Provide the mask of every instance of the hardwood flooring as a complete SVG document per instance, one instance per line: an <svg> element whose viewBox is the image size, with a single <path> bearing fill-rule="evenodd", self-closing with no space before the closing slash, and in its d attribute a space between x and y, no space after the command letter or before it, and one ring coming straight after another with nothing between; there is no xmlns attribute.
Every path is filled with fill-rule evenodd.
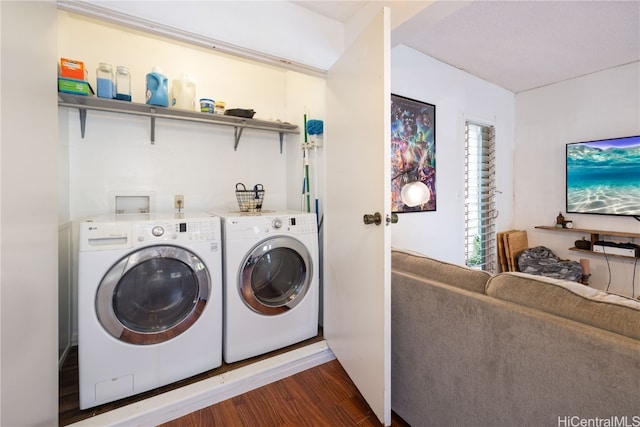
<svg viewBox="0 0 640 427"><path fill-rule="evenodd" d="M77 347L72 347L67 356L59 373L59 426L64 426L143 400L166 392L184 386L248 365L257 361L323 340L321 327L317 336L294 345L263 355L230 364L224 363L220 367L177 382L129 397L95 407L84 410L79 410L78 360Z"/></svg>
<svg viewBox="0 0 640 427"><path fill-rule="evenodd" d="M163 425L164 427L217 426L231 427L242 426L379 426L376 418L341 366L338 361L332 361L201 410ZM322 340L322 332L318 336L293 346L261 356L232 364L224 364L220 368L153 390L83 411L79 410L77 348L71 349L59 373L59 426L65 426L162 393L247 365L256 361ZM408 425L394 415L391 426L403 427Z"/></svg>
<svg viewBox="0 0 640 427"><path fill-rule="evenodd" d="M382 426L337 359L318 366L195 412L161 425L160 427L240 426L247 427L304 426L346 426ZM391 425L399 427L409 426L394 414Z"/></svg>

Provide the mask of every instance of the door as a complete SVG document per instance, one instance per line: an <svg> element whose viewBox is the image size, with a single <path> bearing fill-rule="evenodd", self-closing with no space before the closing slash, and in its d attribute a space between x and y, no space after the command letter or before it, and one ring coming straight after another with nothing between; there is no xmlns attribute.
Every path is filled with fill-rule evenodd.
<svg viewBox="0 0 640 427"><path fill-rule="evenodd" d="M97 289L95 305L98 319L103 327L115 338L128 343L138 345L155 344L170 340L185 331L196 322L202 313L210 295L211 289L210 277L202 260L190 251L176 246L161 245L146 247L135 251L119 260L105 275Z"/></svg>
<svg viewBox="0 0 640 427"><path fill-rule="evenodd" d="M390 228L386 222L390 209L390 28L389 9L385 7L327 73L327 121L330 125L325 129L326 181L326 205L324 225L324 333L329 346L380 420L386 425L390 424L391 413L390 402ZM364 224L363 215L379 212L383 218L380 225Z"/></svg>

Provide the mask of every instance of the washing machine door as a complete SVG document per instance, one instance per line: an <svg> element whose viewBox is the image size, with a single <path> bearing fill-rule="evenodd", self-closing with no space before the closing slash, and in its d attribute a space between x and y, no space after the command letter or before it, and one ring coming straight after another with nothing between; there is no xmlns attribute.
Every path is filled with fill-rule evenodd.
<svg viewBox="0 0 640 427"><path fill-rule="evenodd" d="M312 258L307 248L297 239L285 235L264 240L253 247L246 255L240 269L238 279L238 289L241 299L249 308L258 313L266 315L277 315L285 312L293 308L303 300L311 284L313 273Z"/></svg>
<svg viewBox="0 0 640 427"><path fill-rule="evenodd" d="M185 331L198 320L209 298L211 290L210 276L203 261L189 250L179 247L167 245L159 245L141 248L124 257L111 267L99 285L95 302L97 316L102 326L116 339L133 344L144 345L155 344L172 339Z"/></svg>

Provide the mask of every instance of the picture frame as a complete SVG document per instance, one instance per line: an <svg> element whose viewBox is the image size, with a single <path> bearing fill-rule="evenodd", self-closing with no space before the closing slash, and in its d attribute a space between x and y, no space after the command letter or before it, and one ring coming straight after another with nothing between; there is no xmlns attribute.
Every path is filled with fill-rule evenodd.
<svg viewBox="0 0 640 427"><path fill-rule="evenodd" d="M436 161L435 157L436 141L436 105L395 94L391 94L391 194L392 212L397 213L436 211ZM414 206L408 206L402 198L402 191L405 186L414 182L421 182L428 188L429 192L427 201Z"/></svg>

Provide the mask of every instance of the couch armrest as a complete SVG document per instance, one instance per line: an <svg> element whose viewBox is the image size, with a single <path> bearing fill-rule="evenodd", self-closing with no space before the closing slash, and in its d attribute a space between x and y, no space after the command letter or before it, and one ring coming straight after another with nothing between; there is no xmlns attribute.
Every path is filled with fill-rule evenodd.
<svg viewBox="0 0 640 427"><path fill-rule="evenodd" d="M444 283L464 289L480 293L485 293L485 287L488 280L492 275L487 272L434 259L419 253L407 250L392 249L392 269L400 270L415 274L421 275L428 279Z"/></svg>
<svg viewBox="0 0 640 427"><path fill-rule="evenodd" d="M488 281L486 289L487 294L494 297L546 312L640 340L640 302L630 299L611 294L570 281L514 272L498 274Z"/></svg>

